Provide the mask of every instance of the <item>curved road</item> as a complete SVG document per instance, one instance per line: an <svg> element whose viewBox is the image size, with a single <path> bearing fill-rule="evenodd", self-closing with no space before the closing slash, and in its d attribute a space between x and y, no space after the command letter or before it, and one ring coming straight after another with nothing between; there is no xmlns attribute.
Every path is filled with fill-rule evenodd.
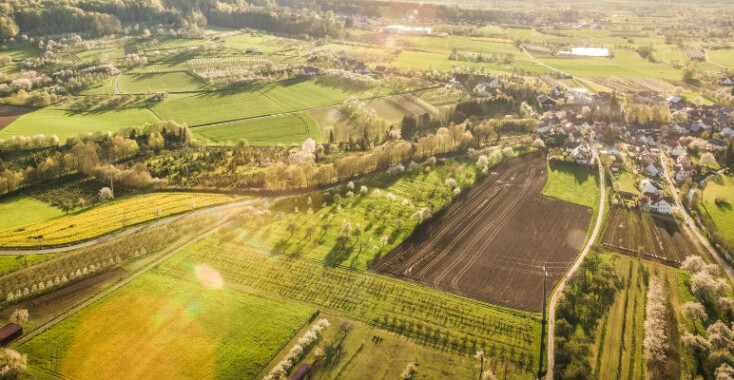
<svg viewBox="0 0 734 380"><path fill-rule="evenodd" d="M561 280L551 298L548 313L548 343L547 347L548 353L548 358L546 380L553 380L554 350L555 309L558 299L564 288L568 279L572 276L579 267L590 250L596 240L602 225L606 202L606 195L604 170L595 145L592 141L591 147L594 157L597 162L598 166L600 182L600 204L595 227L586 245L572 266Z"/></svg>
<svg viewBox="0 0 734 380"><path fill-rule="evenodd" d="M162 219L152 223L144 224L125 230L119 232L106 235L80 243L68 246L51 248L33 249L0 249L0 256L7 256L30 255L59 253L91 246L113 239L133 234L145 229L159 226L173 222L185 217L209 212L218 211L226 209L245 205L271 201L278 197L267 197L265 198L259 198L216 206L214 207L204 208L188 213L184 213Z"/></svg>
<svg viewBox="0 0 734 380"><path fill-rule="evenodd" d="M718 263L724 270L732 282L734 282L734 270L720 257L718 253L713 247L708 240L700 231L694 219L690 215L687 210L683 205L677 190L670 176L665 154L662 146L660 146L660 162L664 169L662 173L672 193L675 203L686 223L685 227L697 237L701 244Z"/></svg>

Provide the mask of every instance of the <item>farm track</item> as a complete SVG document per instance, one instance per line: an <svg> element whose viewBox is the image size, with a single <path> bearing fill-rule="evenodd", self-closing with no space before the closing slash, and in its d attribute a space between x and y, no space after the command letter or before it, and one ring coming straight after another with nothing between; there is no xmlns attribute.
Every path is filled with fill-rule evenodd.
<svg viewBox="0 0 734 380"><path fill-rule="evenodd" d="M482 301L523 310L540 311L543 302L541 265L549 263L549 285L555 284L570 265L580 248L587 230L591 212L588 208L540 195L547 179L547 167L544 154L534 153L509 160L495 167L489 175L429 223L418 228L415 233L383 258L375 268L377 272Z"/></svg>
<svg viewBox="0 0 734 380"><path fill-rule="evenodd" d="M600 202L594 229L586 244L581 252L576 259L573 265L558 284L550 300L548 308L548 346L546 380L554 380L554 358L555 318L556 306L559 297L562 293L568 279L576 272L598 238L603 222L606 203L606 192L605 175L597 149L595 144L591 145L594 159L597 163L598 169L600 192Z"/></svg>

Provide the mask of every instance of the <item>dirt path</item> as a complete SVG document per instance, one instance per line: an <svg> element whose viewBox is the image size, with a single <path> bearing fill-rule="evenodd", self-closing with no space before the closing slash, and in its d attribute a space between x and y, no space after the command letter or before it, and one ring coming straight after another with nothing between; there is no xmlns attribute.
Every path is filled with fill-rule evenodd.
<svg viewBox="0 0 734 380"><path fill-rule="evenodd" d="M710 63L718 67L725 69L727 69L727 67L726 66L715 62L710 60L708 50L706 49L704 49L705 57L705 61Z"/></svg>
<svg viewBox="0 0 734 380"><path fill-rule="evenodd" d="M698 239L701 244L725 271L731 281L734 282L734 270L724 259L720 257L718 253L713 247L708 240L700 231L695 221L690 215L688 211L682 204L677 190L670 176L665 154L662 146L660 146L660 161L664 168L663 175L671 190L676 206L679 210L685 221L685 227Z"/></svg>
<svg viewBox="0 0 734 380"><path fill-rule="evenodd" d="M596 223L592 234L583 250L569 270L559 283L550 301L548 312L549 316L548 321L548 343L547 347L548 351L548 358L546 380L553 380L554 354L555 309L558 299L562 292L568 279L576 272L594 244L599 234L603 221L604 213L606 202L606 194L604 170L595 145L591 144L593 154L598 166L600 182L600 203Z"/></svg>
<svg viewBox="0 0 734 380"><path fill-rule="evenodd" d="M539 61L533 56L523 47L523 52L535 63L539 65L561 74L571 76L576 79L585 83L596 87L601 88L607 91L611 92L615 91L611 88L606 86L581 77L574 76L566 72L565 72Z"/></svg>
<svg viewBox="0 0 734 380"><path fill-rule="evenodd" d="M114 87L115 95L121 95L122 93L119 88L119 80L122 75L122 72L121 72L115 77L114 82Z"/></svg>
<svg viewBox="0 0 734 380"><path fill-rule="evenodd" d="M63 247L45 248L28 250L20 249L14 250L10 249L0 250L0 256L14 256L27 255L48 254L65 252L91 246L113 239L130 235L146 229L159 226L173 222L185 217L206 213L207 212L218 211L245 205L271 201L278 197L271 197L269 198L261 198L244 201L208 208L201 209L190 213L186 213L162 219L152 223L142 225L115 233L99 237L85 242Z"/></svg>

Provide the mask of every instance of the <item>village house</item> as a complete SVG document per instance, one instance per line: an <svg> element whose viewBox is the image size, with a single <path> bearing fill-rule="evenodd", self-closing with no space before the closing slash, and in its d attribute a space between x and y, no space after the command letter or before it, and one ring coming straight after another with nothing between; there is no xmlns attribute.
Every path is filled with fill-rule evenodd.
<svg viewBox="0 0 734 380"><path fill-rule="evenodd" d="M665 215L672 215L673 208L672 205L672 201L663 194L661 193L656 193L647 198L647 202L643 204L643 209L653 212Z"/></svg>
<svg viewBox="0 0 734 380"><path fill-rule="evenodd" d="M366 66L364 62L357 62L353 70L354 73L361 74L365 75L370 73L370 69Z"/></svg>
<svg viewBox="0 0 734 380"><path fill-rule="evenodd" d="M318 67L310 66L302 66L299 71L299 75L304 76L309 76L314 77L312 76L317 76L320 74L320 70Z"/></svg>
<svg viewBox="0 0 734 380"><path fill-rule="evenodd" d="M640 191L644 194L655 194L663 191L663 186L658 182L648 178L645 178L640 181L639 186Z"/></svg>
<svg viewBox="0 0 734 380"><path fill-rule="evenodd" d="M686 147L682 146L677 140L670 140L666 145L666 149L669 154L674 157L679 157L686 154L688 152L687 151Z"/></svg>
<svg viewBox="0 0 734 380"><path fill-rule="evenodd" d="M546 95L542 94L541 94L537 96L537 100L540 107L543 108L548 108L552 107L556 105L556 101Z"/></svg>

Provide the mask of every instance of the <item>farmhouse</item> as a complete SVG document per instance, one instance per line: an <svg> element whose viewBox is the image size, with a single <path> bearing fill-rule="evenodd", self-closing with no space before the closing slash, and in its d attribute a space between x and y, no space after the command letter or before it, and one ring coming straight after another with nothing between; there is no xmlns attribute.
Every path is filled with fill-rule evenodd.
<svg viewBox="0 0 734 380"><path fill-rule="evenodd" d="M666 148L667 150L670 155L675 157L679 157L686 154L688 150L677 141L674 140L667 143Z"/></svg>
<svg viewBox="0 0 734 380"><path fill-rule="evenodd" d="M647 203L643 207L649 211L661 214L668 215L672 215L672 205L670 200L664 194L660 193L656 193L650 197Z"/></svg>
<svg viewBox="0 0 734 380"><path fill-rule="evenodd" d="M640 181L639 188L642 193L647 194L655 194L663 191L663 187L657 182L651 179L645 178Z"/></svg>
<svg viewBox="0 0 734 380"><path fill-rule="evenodd" d="M690 177L692 171L684 169L681 165L677 164L673 166L674 173L674 177L677 183L683 183L686 179Z"/></svg>
<svg viewBox="0 0 734 380"><path fill-rule="evenodd" d="M722 85L727 86L733 86L734 84L734 80L732 80L732 78L727 77L722 80Z"/></svg>
<svg viewBox="0 0 734 380"><path fill-rule="evenodd" d="M23 334L23 329L21 325L14 323L9 323L0 329L0 346L5 346Z"/></svg>
<svg viewBox="0 0 734 380"><path fill-rule="evenodd" d="M354 73L361 74L365 74L365 75L370 73L370 69L366 66L364 62L357 62L353 70Z"/></svg>
<svg viewBox="0 0 734 380"><path fill-rule="evenodd" d="M317 76L320 74L320 70L318 67L310 66L302 66L300 69L299 74L302 76Z"/></svg>
<svg viewBox="0 0 734 380"><path fill-rule="evenodd" d="M556 105L556 101L553 99L543 94L539 94L537 98L538 103L541 108L549 108Z"/></svg>

